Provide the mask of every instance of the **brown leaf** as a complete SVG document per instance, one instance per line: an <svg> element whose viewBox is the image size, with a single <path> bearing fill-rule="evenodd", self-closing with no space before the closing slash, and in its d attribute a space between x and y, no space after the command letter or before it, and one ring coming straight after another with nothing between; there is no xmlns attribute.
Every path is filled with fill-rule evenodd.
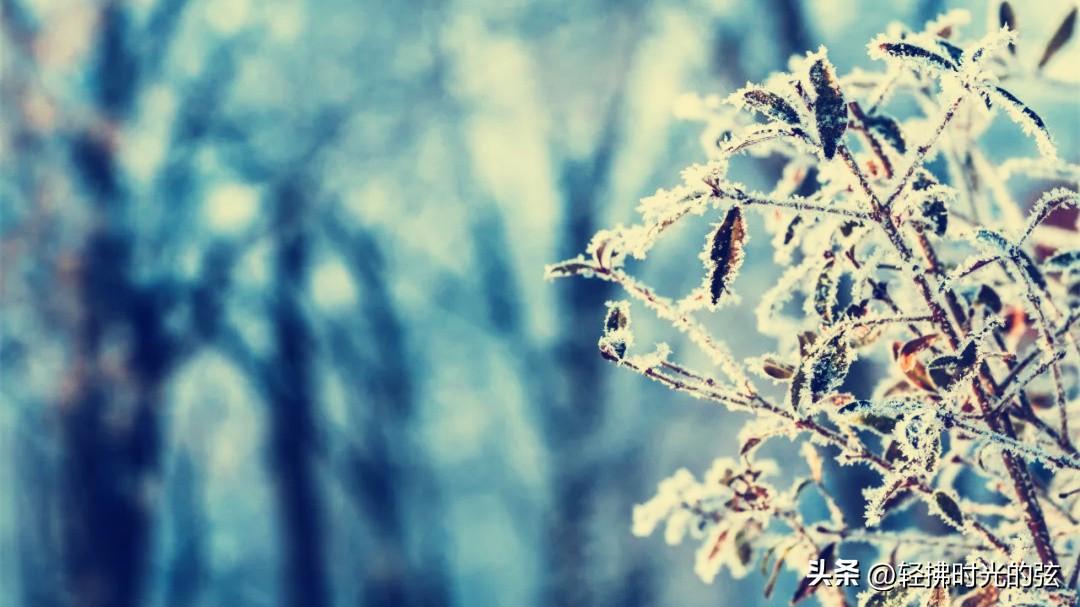
<svg viewBox="0 0 1080 607"><path fill-rule="evenodd" d="M782 380L790 379L796 371L792 365L775 360L771 358L766 358L762 360L762 369L766 375L775 379Z"/></svg>
<svg viewBox="0 0 1080 607"><path fill-rule="evenodd" d="M977 589L970 593L960 598L959 607L993 607L998 604L999 590L994 585L988 585Z"/></svg>
<svg viewBox="0 0 1080 607"><path fill-rule="evenodd" d="M749 451L758 445L762 442L762 438L758 437L751 437L743 444L740 450L740 456L746 455Z"/></svg>
<svg viewBox="0 0 1080 607"><path fill-rule="evenodd" d="M940 336L936 332L918 337L907 342L900 348L899 355L901 363L904 364L904 359L915 355L919 352L928 347Z"/></svg>
<svg viewBox="0 0 1080 607"><path fill-rule="evenodd" d="M902 371L909 380L917 386L931 392L936 390L935 386L931 379L925 366L917 357L918 353L927 348L938 338L939 334L933 333L916 338L902 345L896 356Z"/></svg>
<svg viewBox="0 0 1080 607"><path fill-rule="evenodd" d="M947 588L943 586L938 586L933 588L929 596L924 604L927 607L947 607L949 595Z"/></svg>
<svg viewBox="0 0 1080 607"><path fill-rule="evenodd" d="M1077 7L1073 7L1050 39L1038 64L1038 68L1042 69L1050 60L1069 40L1073 36L1078 9Z"/></svg>
<svg viewBox="0 0 1080 607"><path fill-rule="evenodd" d="M744 246L746 235L745 223L740 208L734 205L727 213L723 221L709 238L706 266L709 272L708 287L711 304L716 305L725 291L730 291L730 284L734 279L744 259Z"/></svg>

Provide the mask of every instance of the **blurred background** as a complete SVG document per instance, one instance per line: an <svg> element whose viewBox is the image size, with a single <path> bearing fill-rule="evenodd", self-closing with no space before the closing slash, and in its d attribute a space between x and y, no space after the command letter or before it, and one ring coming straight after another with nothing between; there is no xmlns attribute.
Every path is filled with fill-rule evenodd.
<svg viewBox="0 0 1080 607"><path fill-rule="evenodd" d="M637 198L678 182L678 169L701 158L698 124L674 120L671 109L682 92L725 94L786 64L787 56L826 44L841 71L868 64L864 44L894 18L917 27L948 7L972 8L971 33L981 36L990 10L983 2L794 0L364 2L251 0L2 0L0 253L0 606L751 605L760 595L761 575L704 585L692 574L693 548L630 536L630 511L679 465L701 474L715 456L734 454L738 417L666 391L605 364L595 351L605 300L618 295L592 281L543 282L543 264L575 255L599 227L633 220ZM708 321L741 355L774 349L755 336L750 305L777 274L762 236L753 240L741 287L746 303ZM703 223L637 271L664 292L675 292L696 284ZM1024 89L1014 91L1045 117L1066 159L1077 161L1077 88ZM1034 60L1071 2L1016 3L1023 52ZM767 162L746 165L743 181L763 185L780 167ZM1052 68L1075 81L1076 43ZM1023 137L1006 122L999 136L1011 146ZM785 603L796 580L784 576L776 596ZM766 446L765 454L790 459L791 445Z"/></svg>

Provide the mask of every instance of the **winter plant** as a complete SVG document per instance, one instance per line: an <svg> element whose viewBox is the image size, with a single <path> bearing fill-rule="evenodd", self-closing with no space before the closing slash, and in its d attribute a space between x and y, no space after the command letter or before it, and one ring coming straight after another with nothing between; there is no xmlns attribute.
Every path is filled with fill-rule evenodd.
<svg viewBox="0 0 1080 607"><path fill-rule="evenodd" d="M608 303L598 347L603 358L677 391L748 414L736 447L699 478L684 468L659 484L657 495L634 508L632 531L646 537L662 524L670 545L690 536L701 542L694 570L708 583L726 566L735 578L760 567L767 598L785 566L800 578L792 603L814 594L824 605L846 604L842 587L809 583L807 564L817 560L831 567L849 542L876 547L878 562L1038 563L1057 577L1037 589L1000 586L866 589L857 596L861 605L1074 604L1080 555L1080 469L1077 372L1080 356L1075 324L1080 312L1080 253L1074 220L1080 167L1058 159L1053 137L1036 111L1008 89L1010 81L1032 81L1069 39L1076 16L1075 8L1055 32L1035 68L1024 66L1016 49L1014 11L1007 2L993 8L1001 27L976 40L961 36L970 14L951 11L916 31L894 24L867 45L882 69L838 74L825 48L790 61L790 70L732 93L726 100L702 98L690 109L708 123L705 140L709 161L684 170L682 184L640 201L640 223L598 231L583 255L547 267L547 277L589 277L615 283L628 299ZM710 328L725 325L706 316L734 303L753 213L760 213L782 276L756 303L757 330L779 347L771 354L740 361ZM629 259L640 260L681 221L694 215L716 217L700 255L702 283L683 297L666 297L631 273ZM632 304L642 306L684 336L710 360L709 369L693 369L663 343L646 352L637 350L631 317ZM864 493L862 518L845 516L823 471L828 457L843 465L866 465L880 476ZM770 483L777 464L755 455L765 441L780 436L798 440L809 470L784 489ZM740 154L784 160L771 192L752 191L729 175L729 163ZM1030 156L996 160L979 137L1002 114L1035 142L1009 151ZM885 368L864 395L851 393L850 370L858 358ZM815 492L832 515L812 521L800 504ZM1013 197L1017 178L1043 186L1028 205ZM920 502L939 520L936 526L911 513Z"/></svg>

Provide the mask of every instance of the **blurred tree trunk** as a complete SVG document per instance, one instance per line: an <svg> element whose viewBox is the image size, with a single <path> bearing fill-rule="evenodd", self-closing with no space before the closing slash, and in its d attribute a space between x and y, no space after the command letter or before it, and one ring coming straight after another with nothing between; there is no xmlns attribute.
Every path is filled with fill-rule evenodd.
<svg viewBox="0 0 1080 607"><path fill-rule="evenodd" d="M560 388L558 400L548 405L546 434L551 454L553 502L546 538L547 604L570 606L595 605L593 566L588 552L592 534L589 528L599 465L586 446L600 427L605 413L607 384L594 340L581 337L596 334L601 323L605 301L611 297L611 284L604 281L561 281L558 297L559 316L562 324L555 355ZM560 183L564 195L563 222L559 259L576 255L598 229L601 200L609 181L615 146L620 92L616 93L595 150L587 158L566 160L562 168Z"/></svg>
<svg viewBox="0 0 1080 607"><path fill-rule="evenodd" d="M450 604L450 598L442 552L445 542L439 529L441 500L422 449L412 443L409 434L417 406L414 363L408 358L406 329L394 303L385 272L382 252L374 238L362 228L345 230L343 221L331 220L324 223L328 235L357 279L361 300L356 316L367 330L334 326L329 332L330 345L337 367L356 370L345 375L358 410L367 411L365 425L359 429L363 442L349 453L345 478L350 495L365 514L374 540L368 551L373 560L368 565L359 604L367 606L396 605L424 607ZM409 499L418 500L427 514L417 552L410 549L409 529L417 524L409 521ZM362 334L367 356L356 339Z"/></svg>
<svg viewBox="0 0 1080 607"><path fill-rule="evenodd" d="M276 242L272 312L276 353L268 376L263 378L270 393L270 429L269 446L283 536L284 580L283 605L321 607L328 604L329 598L325 575L321 499L314 473L314 456L317 443L313 395L312 366L314 355L312 333L300 300L305 291L308 270L309 238L302 211L309 202L303 181L298 178L287 178L273 192L274 234Z"/></svg>

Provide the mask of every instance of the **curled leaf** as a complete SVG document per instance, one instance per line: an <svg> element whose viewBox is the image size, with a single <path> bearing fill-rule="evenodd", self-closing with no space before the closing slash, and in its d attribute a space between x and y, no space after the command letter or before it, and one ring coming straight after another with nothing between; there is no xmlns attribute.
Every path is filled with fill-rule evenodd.
<svg viewBox="0 0 1080 607"><path fill-rule="evenodd" d="M938 334L934 333L918 337L904 344L898 351L897 358L901 370L914 385L931 392L935 391L935 387L925 366L917 357L918 353L927 348L938 338Z"/></svg>

